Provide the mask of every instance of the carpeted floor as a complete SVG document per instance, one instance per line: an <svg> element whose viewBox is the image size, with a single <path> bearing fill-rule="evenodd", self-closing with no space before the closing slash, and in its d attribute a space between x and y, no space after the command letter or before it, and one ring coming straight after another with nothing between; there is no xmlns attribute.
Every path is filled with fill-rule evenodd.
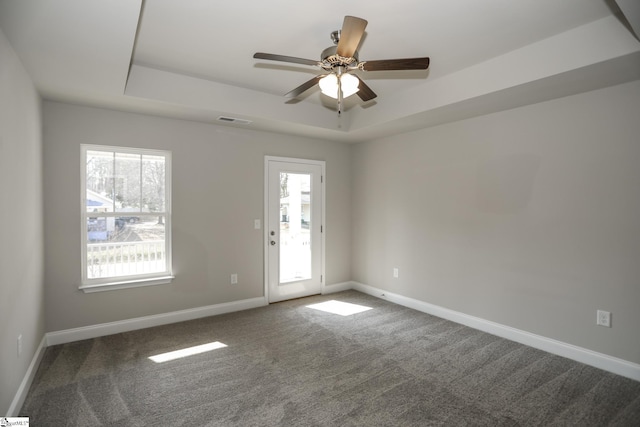
<svg viewBox="0 0 640 427"><path fill-rule="evenodd" d="M282 302L262 308L56 346L47 349L21 412L35 426L357 426L417 426L434 425L513 426L517 425L640 426L640 383L432 316L353 291ZM224 343L227 347L159 364L147 357L212 342ZM306 307L331 300L367 306L370 310L345 317Z"/></svg>

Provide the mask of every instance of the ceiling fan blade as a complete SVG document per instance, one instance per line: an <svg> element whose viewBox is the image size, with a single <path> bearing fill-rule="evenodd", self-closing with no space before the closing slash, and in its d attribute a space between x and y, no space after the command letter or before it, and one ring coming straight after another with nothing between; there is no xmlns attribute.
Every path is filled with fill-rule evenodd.
<svg viewBox="0 0 640 427"><path fill-rule="evenodd" d="M300 64L317 66L320 61L316 61L307 59L288 56L258 52L253 55L253 58L258 59L262 59Z"/></svg>
<svg viewBox="0 0 640 427"><path fill-rule="evenodd" d="M414 70L427 69L430 61L428 57L423 57L419 58L411 58L401 59L383 60L365 61L361 64L364 71L380 71L403 70Z"/></svg>
<svg viewBox="0 0 640 427"><path fill-rule="evenodd" d="M374 93L368 85L366 85L362 79L359 79L358 91L357 94L361 99L363 101L368 101L377 97L377 94Z"/></svg>
<svg viewBox="0 0 640 427"><path fill-rule="evenodd" d="M341 56L347 58L352 57L357 49L368 22L363 19L351 16L345 16L341 31L336 53Z"/></svg>
<svg viewBox="0 0 640 427"><path fill-rule="evenodd" d="M318 75L294 89L283 96L290 98L294 98L316 85L317 85L320 80L327 75Z"/></svg>

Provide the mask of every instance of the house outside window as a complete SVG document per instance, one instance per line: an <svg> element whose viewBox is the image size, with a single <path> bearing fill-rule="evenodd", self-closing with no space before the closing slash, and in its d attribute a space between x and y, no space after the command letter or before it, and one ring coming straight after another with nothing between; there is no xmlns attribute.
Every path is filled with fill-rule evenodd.
<svg viewBox="0 0 640 427"><path fill-rule="evenodd" d="M82 279L81 290L90 292L167 283L172 280L171 263L171 197L170 193L171 173L171 153L167 151L104 146L82 145L81 175Z"/></svg>

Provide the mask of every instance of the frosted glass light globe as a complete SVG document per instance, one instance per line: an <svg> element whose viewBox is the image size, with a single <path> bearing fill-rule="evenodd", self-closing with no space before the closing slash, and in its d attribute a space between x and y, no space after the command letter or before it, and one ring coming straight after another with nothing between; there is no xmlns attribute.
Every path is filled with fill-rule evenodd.
<svg viewBox="0 0 640 427"><path fill-rule="evenodd" d="M319 80L319 83L322 93L335 99L338 99L338 78L336 74L332 73ZM340 77L343 95L344 99L356 93L359 89L359 79L351 74L342 74Z"/></svg>

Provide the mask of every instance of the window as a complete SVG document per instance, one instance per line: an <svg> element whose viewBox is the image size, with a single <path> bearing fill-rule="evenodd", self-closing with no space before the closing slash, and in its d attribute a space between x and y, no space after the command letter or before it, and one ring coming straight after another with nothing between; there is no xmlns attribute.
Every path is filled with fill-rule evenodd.
<svg viewBox="0 0 640 427"><path fill-rule="evenodd" d="M171 282L171 224L170 193L171 153L167 151L102 146L82 145L81 175L82 277L82 291L90 292Z"/></svg>

